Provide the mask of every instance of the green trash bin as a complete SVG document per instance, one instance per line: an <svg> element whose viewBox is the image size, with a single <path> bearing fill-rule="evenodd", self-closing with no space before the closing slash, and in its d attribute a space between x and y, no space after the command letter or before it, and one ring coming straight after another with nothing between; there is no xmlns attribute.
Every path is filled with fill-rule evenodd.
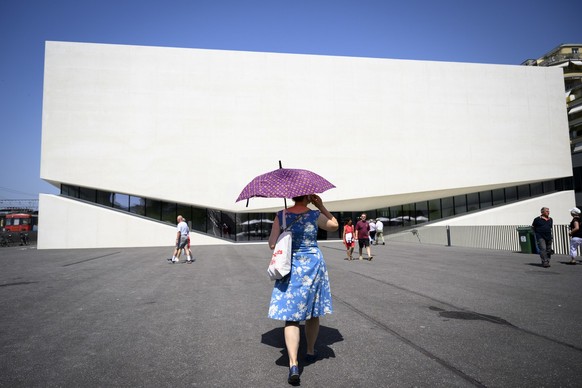
<svg viewBox="0 0 582 388"><path fill-rule="evenodd" d="M533 231L531 227L527 226L528 227L518 227L517 229L519 236L519 241L522 254L523 253L535 253L535 239Z"/></svg>

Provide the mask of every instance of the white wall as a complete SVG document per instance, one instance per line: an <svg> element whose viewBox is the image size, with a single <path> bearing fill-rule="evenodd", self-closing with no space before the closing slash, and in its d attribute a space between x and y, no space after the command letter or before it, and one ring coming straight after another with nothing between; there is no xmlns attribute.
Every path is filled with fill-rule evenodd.
<svg viewBox="0 0 582 388"><path fill-rule="evenodd" d="M168 246L168 257L170 257L175 243L176 233L176 225L168 225L133 216L129 216L125 213L53 195L41 194L39 198L39 219L37 248L43 249L84 248L133 247ZM229 242L201 234L192 232L190 235L191 245L206 245L229 244Z"/></svg>
<svg viewBox="0 0 582 388"><path fill-rule="evenodd" d="M280 159L285 167L312 169L338 186L323 195L331 211L369 209L572 175L561 69L513 66L189 49L56 42L46 42L41 173L43 179L112 191L233 211L266 211L281 207L282 200L251 200L249 209L234 200L252 177L276 168Z"/></svg>
<svg viewBox="0 0 582 388"><path fill-rule="evenodd" d="M540 215L540 211L542 207L548 207L555 224L560 224L565 225L569 224L572 218L568 209L575 207L575 196L574 191L563 191L523 201L512 203L484 211L469 214L429 224L432 226L462 226L485 225L531 225L534 218Z"/></svg>

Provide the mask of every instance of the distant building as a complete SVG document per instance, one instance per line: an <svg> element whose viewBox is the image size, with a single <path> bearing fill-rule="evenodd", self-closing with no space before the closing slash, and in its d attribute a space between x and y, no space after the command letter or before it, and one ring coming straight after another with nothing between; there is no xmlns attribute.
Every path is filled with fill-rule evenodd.
<svg viewBox="0 0 582 388"><path fill-rule="evenodd" d="M565 89L565 99L567 106L568 121L570 137L573 168L573 172L576 202L578 206L582 206L582 43L575 44L562 44L537 59L530 59L523 62L522 65L533 66L558 67L563 69Z"/></svg>
<svg viewBox="0 0 582 388"><path fill-rule="evenodd" d="M38 248L80 248L172 245L176 215L183 214L192 226L191 244L217 244L266 239L276 210L283 206L282 199L251 199L248 207L234 200L253 177L277 168L280 159L284 167L310 169L337 186L322 195L329 209L340 219L366 210L370 218L386 218L385 230L424 223L455 225L529 225L542 206L550 207L556 224L570 221L568 209L575 205L562 69L554 68L233 51L58 42L47 42L45 53L41 164L41 178L60 189L60 195L40 195ZM339 238L341 232L323 237Z"/></svg>

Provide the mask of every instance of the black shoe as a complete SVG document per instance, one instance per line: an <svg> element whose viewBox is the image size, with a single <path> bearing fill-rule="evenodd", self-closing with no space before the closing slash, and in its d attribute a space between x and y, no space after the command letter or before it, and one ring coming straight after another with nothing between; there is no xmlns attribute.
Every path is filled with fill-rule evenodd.
<svg viewBox="0 0 582 388"><path fill-rule="evenodd" d="M297 365L292 365L289 370L288 383L292 385L298 385L300 381L299 370Z"/></svg>
<svg viewBox="0 0 582 388"><path fill-rule="evenodd" d="M305 362L309 364L312 363L313 363L318 360L318 354L315 350L314 354L306 354L305 357Z"/></svg>

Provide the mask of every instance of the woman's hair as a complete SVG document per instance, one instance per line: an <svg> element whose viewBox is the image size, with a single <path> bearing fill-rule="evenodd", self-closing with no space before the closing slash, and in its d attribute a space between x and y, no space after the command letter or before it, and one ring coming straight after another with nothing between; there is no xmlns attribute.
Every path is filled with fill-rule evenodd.
<svg viewBox="0 0 582 388"><path fill-rule="evenodd" d="M347 224L353 220L349 217L344 220L345 224Z"/></svg>
<svg viewBox="0 0 582 388"><path fill-rule="evenodd" d="M300 196L294 197L291 199L295 202L300 202L304 200L307 196L308 195L304 195Z"/></svg>

